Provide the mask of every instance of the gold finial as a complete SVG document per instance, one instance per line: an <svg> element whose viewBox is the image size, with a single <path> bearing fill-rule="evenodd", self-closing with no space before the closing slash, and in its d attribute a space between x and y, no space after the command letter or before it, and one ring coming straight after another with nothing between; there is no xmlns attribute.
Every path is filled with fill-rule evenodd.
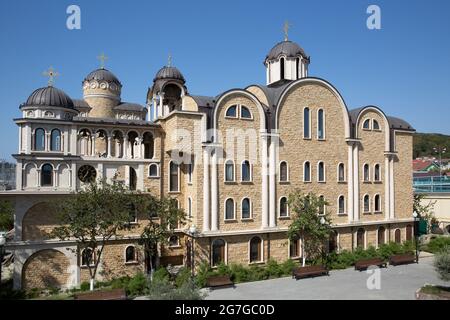
<svg viewBox="0 0 450 320"><path fill-rule="evenodd" d="M105 67L105 62L108 58L103 52L101 55L97 57L100 61L100 65L101 69L104 69Z"/></svg>
<svg viewBox="0 0 450 320"><path fill-rule="evenodd" d="M55 78L56 77L60 75L59 73L54 70L52 66L50 66L50 68L46 71L43 72L43 75L49 77L48 84L48 86L53 86Z"/></svg>
<svg viewBox="0 0 450 320"><path fill-rule="evenodd" d="M288 41L288 32L291 25L290 25L288 21L285 21L283 29L284 33L284 41Z"/></svg>
<svg viewBox="0 0 450 320"><path fill-rule="evenodd" d="M171 67L172 61L172 57L170 53L169 52L168 59L168 67Z"/></svg>

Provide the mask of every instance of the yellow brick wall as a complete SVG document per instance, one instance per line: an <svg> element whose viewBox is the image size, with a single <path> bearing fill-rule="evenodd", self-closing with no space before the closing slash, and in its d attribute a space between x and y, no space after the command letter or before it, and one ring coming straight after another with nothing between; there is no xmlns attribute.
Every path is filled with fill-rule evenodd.
<svg viewBox="0 0 450 320"><path fill-rule="evenodd" d="M395 138L396 143L395 143L398 159L394 163L394 179L395 201L395 218L412 218L413 208L413 198L412 175L412 140L413 138L411 133L403 133L397 132Z"/></svg>

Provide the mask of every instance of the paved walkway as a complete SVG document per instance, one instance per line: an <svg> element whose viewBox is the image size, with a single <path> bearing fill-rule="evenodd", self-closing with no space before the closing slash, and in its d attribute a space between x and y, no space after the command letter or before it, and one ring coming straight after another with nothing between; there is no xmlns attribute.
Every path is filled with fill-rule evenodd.
<svg viewBox="0 0 450 320"><path fill-rule="evenodd" d="M264 300L273 299L277 300L328 299L356 300L379 299L397 300L402 299L415 299L415 291L426 283L435 284L445 284L437 276L432 265L433 258L429 256L419 260L419 264L414 264L398 266L390 266L380 269L380 289L368 290L367 281L372 275L364 271L360 272L353 269L337 270L331 271L329 276L296 280L289 277L248 283L237 284L235 288L226 288L209 291L206 300Z"/></svg>

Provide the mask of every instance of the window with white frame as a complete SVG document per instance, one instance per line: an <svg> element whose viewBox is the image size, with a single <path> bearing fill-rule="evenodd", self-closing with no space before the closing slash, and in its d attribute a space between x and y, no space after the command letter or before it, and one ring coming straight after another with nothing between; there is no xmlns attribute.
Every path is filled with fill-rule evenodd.
<svg viewBox="0 0 450 320"><path fill-rule="evenodd" d="M137 256L137 254L135 246L128 246L125 251L125 261L126 263L130 263L137 262L138 261Z"/></svg>
<svg viewBox="0 0 450 320"><path fill-rule="evenodd" d="M367 213L370 212L370 199L369 195L364 195L363 200L363 212Z"/></svg>
<svg viewBox="0 0 450 320"><path fill-rule="evenodd" d="M345 198L342 194L340 197L339 195L338 202L338 214L345 214Z"/></svg>
<svg viewBox="0 0 450 320"><path fill-rule="evenodd" d="M234 106L230 106L227 110L226 113L226 117L237 118L237 105L232 105Z"/></svg>
<svg viewBox="0 0 450 320"><path fill-rule="evenodd" d="M188 211L188 218L192 218L192 198L190 197L188 197L188 203L187 207Z"/></svg>
<svg viewBox="0 0 450 320"><path fill-rule="evenodd" d="M241 218L244 219L251 219L251 203L249 198L244 198L243 200L242 198L241 211Z"/></svg>
<svg viewBox="0 0 450 320"><path fill-rule="evenodd" d="M288 182L289 178L288 177L288 166L286 161L282 161L281 163L280 161L280 182Z"/></svg>
<svg viewBox="0 0 450 320"><path fill-rule="evenodd" d="M171 160L169 167L169 190L172 192L178 192L179 190L179 165L178 165L172 161Z"/></svg>
<svg viewBox="0 0 450 320"><path fill-rule="evenodd" d="M187 181L190 185L192 183L193 169L193 165L194 164L191 163L187 164Z"/></svg>
<svg viewBox="0 0 450 320"><path fill-rule="evenodd" d="M374 211L377 212L381 212L381 198L379 194L376 194L374 197Z"/></svg>
<svg viewBox="0 0 450 320"><path fill-rule="evenodd" d="M318 165L318 170L317 174L318 182L325 182L325 167L324 162L319 162Z"/></svg>
<svg viewBox="0 0 450 320"><path fill-rule="evenodd" d="M169 239L169 247L176 247L180 246L180 244L179 237L175 235L172 235Z"/></svg>
<svg viewBox="0 0 450 320"><path fill-rule="evenodd" d="M149 165L149 177L158 177L159 175L159 169L157 164L154 163Z"/></svg>
<svg viewBox="0 0 450 320"><path fill-rule="evenodd" d="M380 130L380 126L377 120L373 119L373 121L372 126L373 130Z"/></svg>
<svg viewBox="0 0 450 320"><path fill-rule="evenodd" d="M252 115L248 107L244 106L240 106L240 117L244 119L252 119Z"/></svg>
<svg viewBox="0 0 450 320"><path fill-rule="evenodd" d="M289 257L292 258L296 258L300 257L300 239L296 239L294 240L289 240Z"/></svg>
<svg viewBox="0 0 450 320"><path fill-rule="evenodd" d="M309 160L304 163L304 182L311 182L311 168Z"/></svg>
<svg viewBox="0 0 450 320"><path fill-rule="evenodd" d="M379 164L375 164L374 169L374 181L379 182L381 181L381 175L380 166Z"/></svg>
<svg viewBox="0 0 450 320"><path fill-rule="evenodd" d="M233 199L231 198L230 198L226 200L225 205L225 220L234 220L235 218L235 204Z"/></svg>
<svg viewBox="0 0 450 320"><path fill-rule="evenodd" d="M241 171L241 178L242 182L250 182L251 180L251 166L249 161L246 160L242 162Z"/></svg>
<svg viewBox="0 0 450 320"><path fill-rule="evenodd" d="M95 255L93 250L91 249L93 248L86 248L81 251L81 266L87 267L89 265L91 266L95 264Z"/></svg>
<svg viewBox="0 0 450 320"><path fill-rule="evenodd" d="M341 162L338 166L338 181L341 182L345 182L345 165L342 163Z"/></svg>
<svg viewBox="0 0 450 320"><path fill-rule="evenodd" d="M281 197L279 201L279 216L280 218L284 218L289 216L288 201L287 197Z"/></svg>
<svg viewBox="0 0 450 320"><path fill-rule="evenodd" d="M363 129L368 130L370 130L370 119L366 119L363 123Z"/></svg>
<svg viewBox="0 0 450 320"><path fill-rule="evenodd" d="M365 182L369 182L370 180L370 175L369 166L368 164L364 164L363 167L363 181Z"/></svg>
<svg viewBox="0 0 450 320"><path fill-rule="evenodd" d="M53 151L61 151L61 131L58 129L54 129L51 131L50 144L50 150Z"/></svg>
<svg viewBox="0 0 450 320"><path fill-rule="evenodd" d="M323 108L318 110L317 129L317 139L321 140L325 139L325 117Z"/></svg>
<svg viewBox="0 0 450 320"><path fill-rule="evenodd" d="M311 134L310 123L311 122L310 115L310 110L307 106L303 111L303 138L305 139L309 139L311 138Z"/></svg>
<svg viewBox="0 0 450 320"><path fill-rule="evenodd" d="M44 151L45 149L45 130L41 128L39 128L35 130L34 137L34 150L37 151Z"/></svg>
<svg viewBox="0 0 450 320"><path fill-rule="evenodd" d="M262 253L262 247L263 243L260 237L256 236L250 240L250 245L249 243L250 249L249 255L250 257L250 263L261 262L262 262L263 258Z"/></svg>
<svg viewBox="0 0 450 320"><path fill-rule="evenodd" d="M227 160L225 163L225 181L228 182L233 182L235 181L234 170L234 162L231 160Z"/></svg>

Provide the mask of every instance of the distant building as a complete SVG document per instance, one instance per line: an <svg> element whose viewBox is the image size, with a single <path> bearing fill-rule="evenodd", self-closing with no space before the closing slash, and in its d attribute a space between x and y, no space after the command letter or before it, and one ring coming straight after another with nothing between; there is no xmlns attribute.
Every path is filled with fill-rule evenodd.
<svg viewBox="0 0 450 320"><path fill-rule="evenodd" d="M439 169L439 164L434 161L435 160L423 159L417 159L413 160L413 171L414 173L419 172L423 172L438 171Z"/></svg>
<svg viewBox="0 0 450 320"><path fill-rule="evenodd" d="M16 174L15 176L16 169L16 165L17 164L8 162L5 160L0 159L0 190L10 190L15 189L16 183L15 178L16 180Z"/></svg>

